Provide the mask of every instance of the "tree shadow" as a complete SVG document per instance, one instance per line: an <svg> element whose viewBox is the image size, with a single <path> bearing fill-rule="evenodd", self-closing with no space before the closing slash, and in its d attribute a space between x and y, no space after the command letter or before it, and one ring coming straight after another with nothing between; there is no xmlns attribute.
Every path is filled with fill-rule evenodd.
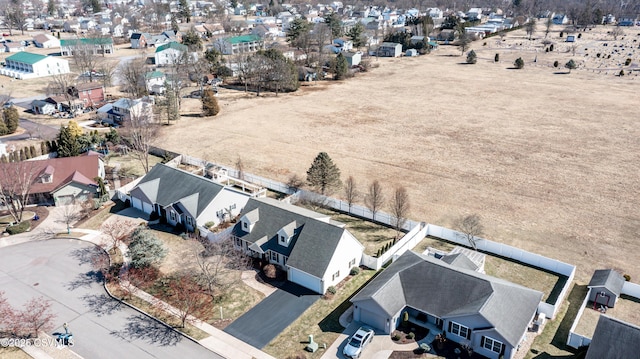
<svg viewBox="0 0 640 359"><path fill-rule="evenodd" d="M127 318L128 322L123 330L119 331L113 331L109 334L120 337L126 340L143 340L153 344L157 344L163 346L173 346L182 340L182 336L171 328L149 317L139 314Z"/></svg>
<svg viewBox="0 0 640 359"><path fill-rule="evenodd" d="M78 265L92 264L97 256L101 254L99 249L94 246L86 247L74 250L70 252L70 256L78 260Z"/></svg>
<svg viewBox="0 0 640 359"><path fill-rule="evenodd" d="M66 286L68 290L72 291L81 287L88 288L95 283L102 283L104 280L104 275L99 271L92 270L85 273L79 273L74 280L70 281Z"/></svg>
<svg viewBox="0 0 640 359"><path fill-rule="evenodd" d="M89 295L85 295L80 298L85 301L85 305L94 313L99 317L105 315L110 315L115 312L121 310L122 306L120 301L115 300L106 294L93 294Z"/></svg>

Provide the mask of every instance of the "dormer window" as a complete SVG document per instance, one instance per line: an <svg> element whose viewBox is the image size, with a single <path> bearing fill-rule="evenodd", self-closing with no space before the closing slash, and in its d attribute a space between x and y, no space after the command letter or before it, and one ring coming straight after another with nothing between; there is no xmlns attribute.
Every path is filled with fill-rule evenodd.
<svg viewBox="0 0 640 359"><path fill-rule="evenodd" d="M52 176L47 174L48 175L44 175L40 178L42 179L42 183L51 183L52 181Z"/></svg>
<svg viewBox="0 0 640 359"><path fill-rule="evenodd" d="M277 233L278 239L278 243L283 246L289 246L289 245L291 241L294 236L295 228L296 230L297 225L295 221L293 221L280 229Z"/></svg>

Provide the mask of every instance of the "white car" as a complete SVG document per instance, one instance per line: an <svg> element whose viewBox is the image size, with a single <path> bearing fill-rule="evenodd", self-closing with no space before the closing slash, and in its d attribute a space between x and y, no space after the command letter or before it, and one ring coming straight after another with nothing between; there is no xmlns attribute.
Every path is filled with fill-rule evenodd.
<svg viewBox="0 0 640 359"><path fill-rule="evenodd" d="M354 359L359 358L363 350L367 344L371 342L375 334L374 330L366 327L360 327L348 340L343 350L343 355L348 358Z"/></svg>

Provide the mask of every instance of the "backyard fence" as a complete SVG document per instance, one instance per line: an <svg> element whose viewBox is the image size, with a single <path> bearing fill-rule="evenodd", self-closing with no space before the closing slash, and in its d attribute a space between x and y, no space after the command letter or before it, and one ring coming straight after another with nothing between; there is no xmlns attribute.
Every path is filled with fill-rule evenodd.
<svg viewBox="0 0 640 359"><path fill-rule="evenodd" d="M119 200L123 202L126 202L127 200L131 200L129 193L140 181L143 177L139 177L131 182L123 186L122 186L115 190L116 195Z"/></svg>
<svg viewBox="0 0 640 359"><path fill-rule="evenodd" d="M218 242L230 238L231 234L233 230L233 225L221 231L217 232L213 232L209 230L202 226L198 225L198 228L200 232L200 236L206 239L211 242Z"/></svg>
<svg viewBox="0 0 640 359"><path fill-rule="evenodd" d="M590 288L587 293L575 318L570 329L566 344L571 347L576 349L580 347L588 345L591 341L591 338L576 333L576 329L579 323L581 317L583 313L587 306L590 296L592 288Z"/></svg>
<svg viewBox="0 0 640 359"><path fill-rule="evenodd" d="M630 296L636 298L640 299L640 285L638 284L633 283L629 282L624 282L621 292L622 294Z"/></svg>
<svg viewBox="0 0 640 359"><path fill-rule="evenodd" d="M362 257L362 264L367 267L376 270L381 269L384 264L391 259L394 259L416 246L421 241L425 238L427 229L426 223L421 223L420 225L416 226L398 241L387 251L379 257L375 257L365 254Z"/></svg>

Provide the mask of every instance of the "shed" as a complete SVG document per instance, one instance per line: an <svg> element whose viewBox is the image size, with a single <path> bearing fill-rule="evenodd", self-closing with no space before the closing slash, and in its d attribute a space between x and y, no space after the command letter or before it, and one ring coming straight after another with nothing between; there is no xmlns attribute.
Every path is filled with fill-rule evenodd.
<svg viewBox="0 0 640 359"><path fill-rule="evenodd" d="M575 38L576 39L574 35L568 35L566 38L566 42L575 42Z"/></svg>
<svg viewBox="0 0 640 359"><path fill-rule="evenodd" d="M619 273L612 269L604 269L600 270L596 270L593 275L588 285L589 291L589 300L595 304L604 305L613 309L618 298L621 294L621 291L625 281L624 277Z"/></svg>
<svg viewBox="0 0 640 359"><path fill-rule="evenodd" d="M346 59L350 67L359 65L361 61L362 56L362 52L357 51L359 52L352 53L348 52L343 53L343 55Z"/></svg>
<svg viewBox="0 0 640 359"><path fill-rule="evenodd" d="M42 114L49 115L55 112L57 107L53 104L49 102L42 100L35 100L31 102L31 110L32 110L34 114Z"/></svg>
<svg viewBox="0 0 640 359"><path fill-rule="evenodd" d="M405 54L405 56L412 57L417 56L418 54L417 50L415 49L408 49Z"/></svg>
<svg viewBox="0 0 640 359"><path fill-rule="evenodd" d="M401 56L402 52L402 44L398 43L386 42L384 42L378 47L376 56L389 57L397 57Z"/></svg>

